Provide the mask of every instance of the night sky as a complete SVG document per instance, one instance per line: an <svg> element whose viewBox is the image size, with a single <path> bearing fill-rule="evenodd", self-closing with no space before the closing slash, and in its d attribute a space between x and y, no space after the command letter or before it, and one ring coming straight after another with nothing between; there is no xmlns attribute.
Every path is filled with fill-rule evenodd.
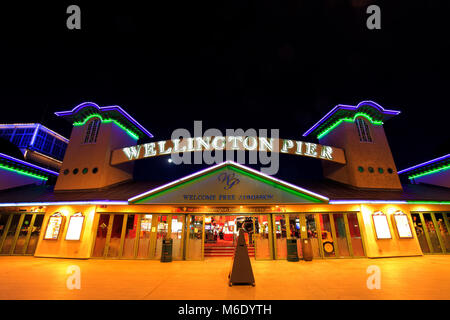
<svg viewBox="0 0 450 320"><path fill-rule="evenodd" d="M92 101L100 105L120 105L155 136L155 140L167 140L175 128L186 128L193 132L193 120L203 120L203 129L254 128L280 129L280 137L307 141L301 135L333 107L339 103L354 105L363 100L372 100L389 109L402 110L401 114L385 123L385 129L398 170L449 153L450 147L448 121L449 63L449 1L269 1L154 1L138 2L64 1L48 4L44 1L24 2L1 7L0 29L1 37L1 122L39 122L69 138L71 125L52 113L70 109L84 101ZM321 173L319 160L282 155L279 178L314 177ZM66 25L66 7L75 3L81 7L81 30L67 30ZM381 6L381 30L368 30L366 26L366 9L371 3ZM165 158L141 161L140 167L169 167ZM182 168L172 168L176 177Z"/></svg>

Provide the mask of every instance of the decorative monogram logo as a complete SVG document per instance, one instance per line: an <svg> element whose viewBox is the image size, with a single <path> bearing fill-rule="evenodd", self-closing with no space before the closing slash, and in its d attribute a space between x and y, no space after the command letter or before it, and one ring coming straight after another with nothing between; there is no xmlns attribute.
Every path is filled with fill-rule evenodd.
<svg viewBox="0 0 450 320"><path fill-rule="evenodd" d="M224 189L227 190L231 189L233 186L239 184L240 180L236 177L234 172L230 173L224 172L218 176L218 180L222 183L225 183Z"/></svg>

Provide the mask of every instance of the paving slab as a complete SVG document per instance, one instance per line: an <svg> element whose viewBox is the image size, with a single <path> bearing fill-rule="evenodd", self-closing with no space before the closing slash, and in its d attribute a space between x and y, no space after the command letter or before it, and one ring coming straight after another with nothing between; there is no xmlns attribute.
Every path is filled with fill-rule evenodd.
<svg viewBox="0 0 450 320"><path fill-rule="evenodd" d="M175 261L168 263L146 260L97 260L56 259L12 256L0 256L0 300L21 299L65 299L104 299L111 300L122 299L183 300L188 299L223 300L306 299L450 299L450 256L436 255L431 256L372 259L335 259L292 262L278 260L274 261L251 261L256 281L256 286L228 286L227 278L231 263L231 258L215 258L202 261ZM367 280L374 274L366 272L369 266L376 266L380 272L380 288L368 289ZM69 289L67 285L68 278L73 276L70 266L80 267L80 289Z"/></svg>

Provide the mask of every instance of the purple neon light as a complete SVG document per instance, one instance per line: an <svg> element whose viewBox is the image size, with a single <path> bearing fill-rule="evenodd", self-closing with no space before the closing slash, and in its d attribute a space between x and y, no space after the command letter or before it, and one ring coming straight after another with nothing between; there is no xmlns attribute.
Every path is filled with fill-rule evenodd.
<svg viewBox="0 0 450 320"><path fill-rule="evenodd" d="M407 201L399 200L391 200L393 201L385 200L331 200L330 199L329 204L407 204Z"/></svg>
<svg viewBox="0 0 450 320"><path fill-rule="evenodd" d="M262 176L267 179L271 180L289 187L293 189L317 198L327 201L329 200L327 197L299 187L279 179L270 176L248 167L242 165L233 161L226 161L217 165L204 169L200 170L189 175L171 182L155 188L140 194L128 199L129 202L139 199L152 194L158 191L163 190L167 188L190 179L201 175L206 172L213 171L221 167L228 165L232 165L236 167L240 168L245 171L249 171L257 175Z"/></svg>
<svg viewBox="0 0 450 320"><path fill-rule="evenodd" d="M26 166L31 167L38 170L43 171L49 174L58 176L59 174L59 173L43 168L28 162L23 161L19 159L12 157L2 153L0 153L0 158L2 158L18 163Z"/></svg>
<svg viewBox="0 0 450 320"><path fill-rule="evenodd" d="M372 101L361 101L357 106L343 105L340 104L336 106L314 125L302 135L305 137L313 131L319 126L332 116L336 111L341 110L347 110L354 111L358 110L360 106L365 105L369 105L379 110L382 114L391 115L396 115L400 114L400 111L383 109L383 107L376 103Z"/></svg>
<svg viewBox="0 0 450 320"><path fill-rule="evenodd" d="M33 128L35 129L33 135L30 145L33 145L35 139L38 131L39 129L40 128L50 134L56 136L56 138L60 139L67 143L69 142L69 140L58 133L38 123L14 123L12 124L0 124L0 127L5 128L18 128L22 127L29 128Z"/></svg>
<svg viewBox="0 0 450 320"><path fill-rule="evenodd" d="M429 164L432 164L440 161L443 160L450 158L450 154L447 154L447 155L431 160L414 166L409 168L404 169L400 171L398 171L398 174L400 174L419 168L425 166Z"/></svg>
<svg viewBox="0 0 450 320"><path fill-rule="evenodd" d="M124 110L119 106L109 106L101 107L96 104L92 102L85 102L78 105L71 110L67 111L55 112L55 115L60 116L60 117L73 115L83 108L90 106L95 108L99 111L117 111L123 115L126 118L134 125L138 128L145 134L152 139L153 135L140 124Z"/></svg>
<svg viewBox="0 0 450 320"><path fill-rule="evenodd" d="M85 201L68 201L46 202L29 202L7 203L0 203L0 207L21 206L36 206L38 205L42 206L61 205L127 205L128 203L129 202L125 201L103 200L89 200Z"/></svg>
<svg viewBox="0 0 450 320"><path fill-rule="evenodd" d="M40 126L40 124L37 124L37 125L33 134L30 144L30 146L34 146L34 143Z"/></svg>

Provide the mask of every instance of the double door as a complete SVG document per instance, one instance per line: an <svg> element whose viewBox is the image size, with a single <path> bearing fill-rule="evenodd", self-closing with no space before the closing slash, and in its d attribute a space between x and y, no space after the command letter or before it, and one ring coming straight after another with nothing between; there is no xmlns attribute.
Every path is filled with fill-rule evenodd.
<svg viewBox="0 0 450 320"><path fill-rule="evenodd" d="M411 215L416 234L423 253L428 254L450 254L450 237L449 233L450 227L450 213L424 213L411 213Z"/></svg>
<svg viewBox="0 0 450 320"><path fill-rule="evenodd" d="M128 259L161 259L162 245L164 239L172 239L172 258L178 260L183 258L184 223L185 215L136 214L132 213L126 214L101 213L97 218L98 219L96 235L91 256L99 258Z"/></svg>
<svg viewBox="0 0 450 320"><path fill-rule="evenodd" d="M36 249L44 217L44 213L0 213L0 255L33 255Z"/></svg>
<svg viewBox="0 0 450 320"><path fill-rule="evenodd" d="M354 213L317 213L313 214L303 213L276 214L272 215L275 250L274 254L276 259L287 259L287 239L297 239L298 257L303 258L302 239L308 239L311 244L314 258L361 257L365 256L365 252L361 234L359 218L356 212Z"/></svg>
<svg viewBox="0 0 450 320"><path fill-rule="evenodd" d="M270 215L249 214L245 214L246 217L251 217L253 226L253 230L248 230L246 240L249 245L250 241L255 250L255 259L259 260L270 259L272 258L272 235L270 230L272 229ZM203 260L204 256L205 230L205 219L206 215L203 214L187 215L186 232L185 255L185 260Z"/></svg>

